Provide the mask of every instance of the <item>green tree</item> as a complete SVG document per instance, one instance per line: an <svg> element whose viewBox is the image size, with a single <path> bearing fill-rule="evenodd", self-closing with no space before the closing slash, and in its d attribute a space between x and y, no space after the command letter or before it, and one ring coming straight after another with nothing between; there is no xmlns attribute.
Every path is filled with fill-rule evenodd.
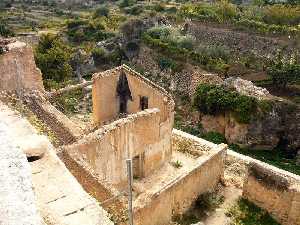
<svg viewBox="0 0 300 225"><path fill-rule="evenodd" d="M41 70L45 80L52 80L56 82L60 82L65 81L71 77L72 73L72 68L69 62L70 61L71 51L69 47L63 43L61 39L57 36L48 34L41 36L38 46L35 51L35 58L37 65Z"/></svg>
<svg viewBox="0 0 300 225"><path fill-rule="evenodd" d="M267 72L268 74L272 80L273 84L278 87L285 88L286 88L287 84L293 83L299 81L300 79L300 65L297 61L297 59L295 55L290 56L292 57L287 58L283 57L281 53L279 53L276 57L269 62L269 67L268 65Z"/></svg>
<svg viewBox="0 0 300 225"><path fill-rule="evenodd" d="M0 19L0 36L1 36L5 37L14 36L14 32L10 29L9 29L7 25L4 21Z"/></svg>

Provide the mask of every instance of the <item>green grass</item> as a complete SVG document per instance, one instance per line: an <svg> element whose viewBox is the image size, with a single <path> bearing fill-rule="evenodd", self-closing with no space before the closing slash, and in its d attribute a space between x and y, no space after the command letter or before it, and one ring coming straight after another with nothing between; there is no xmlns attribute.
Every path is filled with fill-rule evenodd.
<svg viewBox="0 0 300 225"><path fill-rule="evenodd" d="M298 175L300 175L300 166L296 165L296 160L295 158L291 159L287 156L287 152L283 150L278 149L272 150L264 150L244 149L240 148L235 145L230 145L229 148L241 154L249 156L267 163L279 168L280 168Z"/></svg>
<svg viewBox="0 0 300 225"><path fill-rule="evenodd" d="M240 198L236 204L230 208L226 214L227 216L231 217L232 220L231 225L281 225L273 219L268 213L268 212L260 208L254 204L245 199L241 198Z"/></svg>

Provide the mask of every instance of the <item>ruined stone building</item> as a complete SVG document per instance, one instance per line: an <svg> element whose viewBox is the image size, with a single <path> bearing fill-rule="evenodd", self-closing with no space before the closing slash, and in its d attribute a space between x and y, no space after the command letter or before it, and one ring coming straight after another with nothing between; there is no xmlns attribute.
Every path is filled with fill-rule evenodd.
<svg viewBox="0 0 300 225"><path fill-rule="evenodd" d="M198 196L212 190L224 176L225 160L239 160L240 155L226 154L227 146L223 144L217 145L178 130L173 129L174 117L174 102L171 96L162 88L153 83L125 65L106 71L94 74L92 80L93 117L91 121L93 129L83 129L54 107L48 99L50 95L44 90L40 71L36 68L31 47L19 42L5 44L6 51L0 56L0 170L0 224L7 225L43 224L52 225L97 225L128 224L127 209L127 180L126 159L133 159L133 216L135 225L168 225L173 216L181 215L191 208ZM284 195L281 200L292 206L288 209L274 212L278 219L289 224L299 224L299 217L296 212L299 208L299 194L298 177L285 174L288 178L284 187L289 192L288 199L280 188L271 193L275 197ZM266 189L266 184L259 181L252 174L246 183L246 195L255 201L256 197L250 185L255 184L260 193L271 191ZM37 120L44 124L59 140L59 144L54 147L49 138L37 131ZM264 172L269 180L281 173L271 168L274 173ZM30 111L21 115L20 105ZM272 207L267 205L268 210L272 212ZM21 101L21 105L15 104L15 101Z"/></svg>

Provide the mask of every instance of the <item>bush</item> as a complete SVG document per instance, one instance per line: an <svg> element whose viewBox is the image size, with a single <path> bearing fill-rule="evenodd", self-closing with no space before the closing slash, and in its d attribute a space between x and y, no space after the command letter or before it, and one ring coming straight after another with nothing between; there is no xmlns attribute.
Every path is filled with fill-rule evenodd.
<svg viewBox="0 0 300 225"><path fill-rule="evenodd" d="M220 113L224 113L225 111L229 111L233 112L233 114L236 120L241 123L249 123L253 116L259 112L259 106L258 101L256 98L239 94L238 92L225 89L225 87L221 86L212 85L206 84L200 84L197 88L193 101L193 106L199 111L205 114L216 115Z"/></svg>
<svg viewBox="0 0 300 225"><path fill-rule="evenodd" d="M65 44L62 41L58 36L48 34L46 35L42 35L35 51L35 59L37 66L41 69L43 76L45 80L49 79L54 81L59 82L67 80L71 77L72 73L72 68L70 64L69 64L71 52L70 47Z"/></svg>
<svg viewBox="0 0 300 225"><path fill-rule="evenodd" d="M92 52L92 56L94 60L96 65L110 64L113 65L120 65L122 60L123 59L125 54L124 53L121 49L117 48L114 49L110 52L107 51L103 48L94 48Z"/></svg>
<svg viewBox="0 0 300 225"><path fill-rule="evenodd" d="M0 36L7 37L14 36L14 32L10 29L8 27L4 21L0 20Z"/></svg>
<svg viewBox="0 0 300 225"><path fill-rule="evenodd" d="M173 69L177 67L175 66L177 66L175 61L168 58L160 58L158 61L159 66L161 70Z"/></svg>
<svg viewBox="0 0 300 225"><path fill-rule="evenodd" d="M92 56L96 65L106 64L107 62L107 56L108 54L105 49L101 48L94 48L92 51Z"/></svg>
<svg viewBox="0 0 300 225"><path fill-rule="evenodd" d="M68 21L67 25L68 31L67 29L67 34L70 40L75 42L92 41L101 41L111 37L115 34L105 31L105 26L103 20L99 19L95 19L90 21L88 20L76 19L74 20Z"/></svg>
<svg viewBox="0 0 300 225"><path fill-rule="evenodd" d="M94 18L100 17L102 16L107 17L109 16L109 12L110 12L109 8L105 5L106 6L102 6L97 9L96 10L94 13Z"/></svg>
<svg viewBox="0 0 300 225"><path fill-rule="evenodd" d="M220 17L221 22L231 21L237 17L238 13L237 7L233 4L229 2L226 0L221 0L221 1L217 3L217 12L219 19Z"/></svg>
<svg viewBox="0 0 300 225"><path fill-rule="evenodd" d="M279 87L285 88L288 84L295 82L300 81L300 65L297 61L296 57L294 56L289 57L291 58L285 58L279 53L276 58L270 61L267 69L267 73L270 77L272 80L273 84Z"/></svg>
<svg viewBox="0 0 300 225"><path fill-rule="evenodd" d="M124 8L125 13L133 15L138 15L142 13L143 11L143 7L140 5L135 5L131 7L128 7Z"/></svg>
<svg viewBox="0 0 300 225"><path fill-rule="evenodd" d="M165 10L165 5L162 3L157 3L159 4L155 4L153 7L153 9L157 12L161 12Z"/></svg>
<svg viewBox="0 0 300 225"><path fill-rule="evenodd" d="M119 3L119 7L122 8L123 8L127 7L132 6L137 3L136 2L135 0L123 0Z"/></svg>
<svg viewBox="0 0 300 225"><path fill-rule="evenodd" d="M211 132L213 131L209 132L201 136L201 138L202 138L208 141L212 142L216 144L227 143L226 138L224 137L225 136L217 132Z"/></svg>
<svg viewBox="0 0 300 225"><path fill-rule="evenodd" d="M300 6L291 6L279 4L274 5L266 6L263 11L263 21L269 24L284 25L298 25L300 22Z"/></svg>

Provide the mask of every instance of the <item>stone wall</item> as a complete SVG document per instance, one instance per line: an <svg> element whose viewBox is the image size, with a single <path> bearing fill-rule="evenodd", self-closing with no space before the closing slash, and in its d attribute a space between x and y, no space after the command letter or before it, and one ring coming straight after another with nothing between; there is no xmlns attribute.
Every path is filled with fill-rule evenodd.
<svg viewBox="0 0 300 225"><path fill-rule="evenodd" d="M126 75L133 100L128 102L128 113L134 113L141 111L140 104L140 97L147 96L149 100L148 104L148 108L158 108L160 111L160 123L164 122L169 119L173 116L174 107L174 103L170 95L162 88L158 86L152 82L143 77L139 74L128 67L124 65L123 66L97 74L93 75L93 116L95 123L100 124L116 119L118 117L119 107L119 99L116 91L119 78L121 72L124 72Z"/></svg>
<svg viewBox="0 0 300 225"><path fill-rule="evenodd" d="M294 174L262 162L247 156L228 150L226 158L226 165L239 165L238 175L243 174L243 196L262 208L266 209L277 221L284 225L300 225L300 176ZM244 173L243 168L247 168Z"/></svg>
<svg viewBox="0 0 300 225"><path fill-rule="evenodd" d="M244 197L253 202L259 206L265 209L279 222L284 225L300 225L300 177L292 175L283 170L278 169L268 165L269 164L255 163L250 163L248 171L248 175L244 183L243 190L243 197Z"/></svg>
<svg viewBox="0 0 300 225"><path fill-rule="evenodd" d="M43 83L42 79L42 75L40 71L36 66L34 59L32 48L24 43L16 41L8 44L5 47L6 51L2 54L0 54L0 90L16 92L20 95L23 90L35 90L44 91Z"/></svg>
<svg viewBox="0 0 300 225"><path fill-rule="evenodd" d="M251 53L259 57L271 57L276 55L277 49L283 49L286 54L290 53L300 45L295 42L287 41L279 38L275 38L263 37L256 34L252 34L245 32L237 31L229 28L229 29L214 27L210 24L204 24L201 22L192 21L188 23L188 33L193 35L203 44L219 45L228 47L233 52L239 55L248 55Z"/></svg>
<svg viewBox="0 0 300 225"><path fill-rule="evenodd" d="M63 161L67 168L77 180L81 185L87 193L88 193L98 201L102 207L110 213L114 222L118 224L127 221L127 199L124 199L123 195L111 185L107 183L103 180L100 180L95 173L88 163L82 160L78 161L72 158L68 151L61 150L58 154L59 158Z"/></svg>
<svg viewBox="0 0 300 225"><path fill-rule="evenodd" d="M205 146L210 153L206 156L199 157L196 164L182 175L165 184L161 187L156 186L142 194L138 196L134 203L134 217L136 225L163 225L168 224L171 220L172 216L186 212L196 200L198 196L214 188L214 187L223 176L224 168L224 159L227 146L223 144L219 145L216 145L178 130L174 130L172 135L185 139L201 146Z"/></svg>
<svg viewBox="0 0 300 225"><path fill-rule="evenodd" d="M35 113L37 117L45 123L54 133L56 137L60 142L62 144L70 144L75 142L83 135L83 131L75 124L68 117L58 110L48 101L42 96L40 96L36 93L32 93L24 97L27 104L33 113Z"/></svg>
<svg viewBox="0 0 300 225"><path fill-rule="evenodd" d="M171 154L171 139L172 123L168 123L160 124L160 117L158 109L148 109L118 120L108 125L102 127L93 133L88 135L74 144L65 148L73 159L82 160L86 161L96 173L100 179L105 180L110 183L119 186L124 186L127 182L127 176L125 159L129 158L133 158L137 156L141 156L142 164L142 168L141 168L143 176L146 176L154 170L160 167L165 161L169 161Z"/></svg>

